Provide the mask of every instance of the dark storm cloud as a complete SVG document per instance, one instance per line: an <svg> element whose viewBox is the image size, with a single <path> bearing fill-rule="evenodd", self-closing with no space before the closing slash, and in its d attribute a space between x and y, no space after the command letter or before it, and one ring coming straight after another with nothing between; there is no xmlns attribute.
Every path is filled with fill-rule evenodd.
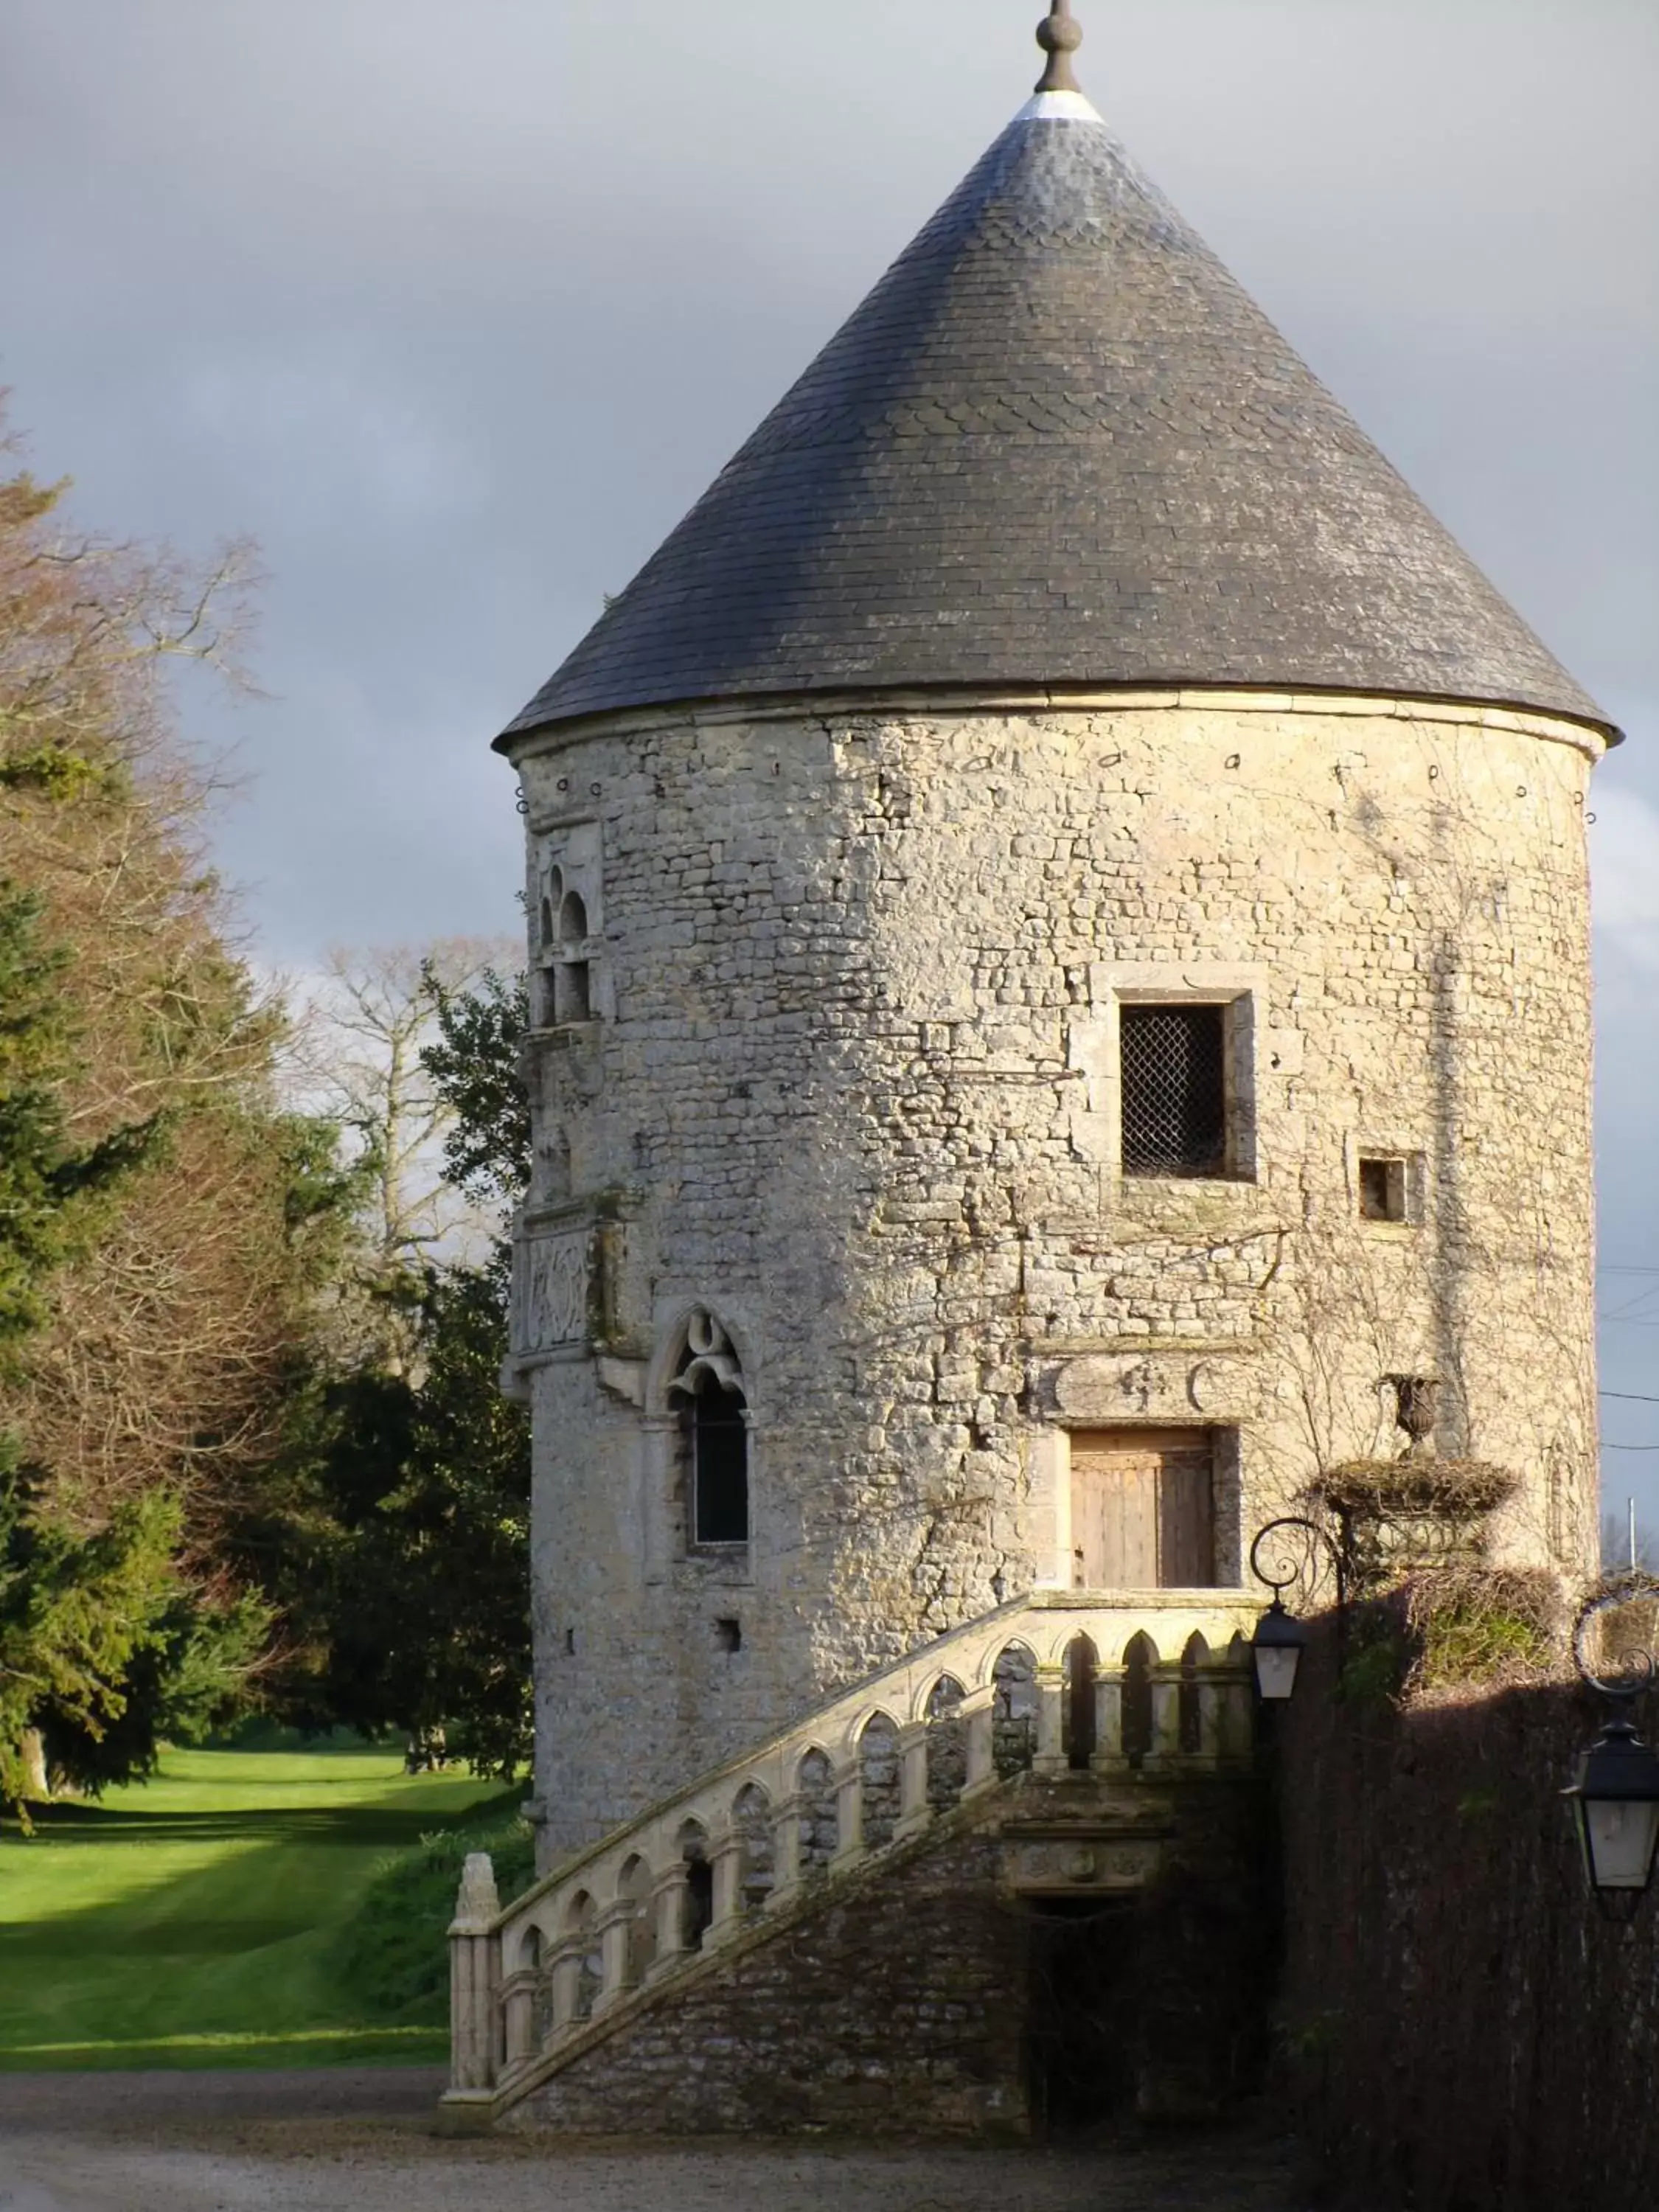
<svg viewBox="0 0 1659 2212"><path fill-rule="evenodd" d="M510 925L519 867L510 776L486 746L1007 118L1036 74L1035 0L959 0L917 13L882 0L295 0L282 9L196 0L0 0L0 370L44 472L73 471L88 521L193 545L251 531L270 572L259 673L270 695L229 723L256 781L220 841L271 958L303 963L328 939L384 939ZM1610 1261L1659 1266L1659 1177L1651 1164L1659 871L1659 149L1650 120L1659 71L1659 15L1642 0L1098 0L1085 6L1084 83L1144 162L1568 665L1632 731L1597 793L1603 976L1601 1089ZM1608 1382L1659 1393L1659 1328L1610 1328ZM1659 1498L1658 1453L1625 1466ZM1659 1418L1609 1433L1659 1439Z"/></svg>

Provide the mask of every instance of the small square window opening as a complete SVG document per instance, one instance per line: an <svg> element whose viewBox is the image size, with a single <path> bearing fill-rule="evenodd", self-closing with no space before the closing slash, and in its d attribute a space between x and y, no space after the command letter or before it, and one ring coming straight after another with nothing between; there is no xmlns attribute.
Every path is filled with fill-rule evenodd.
<svg viewBox="0 0 1659 2212"><path fill-rule="evenodd" d="M1360 1157L1358 1175L1360 1218L1374 1221L1406 1222L1408 1218L1407 1162L1401 1158Z"/></svg>
<svg viewBox="0 0 1659 2212"><path fill-rule="evenodd" d="M1119 1016L1123 1172L1127 1176L1224 1176L1227 1172L1226 1007L1215 1003L1121 1006Z"/></svg>
<svg viewBox="0 0 1659 2212"><path fill-rule="evenodd" d="M733 1654L742 1650L742 1633L740 1620L734 1617L722 1617L714 1621L716 1648L724 1653Z"/></svg>

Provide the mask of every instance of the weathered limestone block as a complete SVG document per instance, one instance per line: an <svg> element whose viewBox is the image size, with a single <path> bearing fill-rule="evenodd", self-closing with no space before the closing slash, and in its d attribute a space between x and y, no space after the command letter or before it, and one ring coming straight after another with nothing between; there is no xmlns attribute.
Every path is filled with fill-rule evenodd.
<svg viewBox="0 0 1659 2212"><path fill-rule="evenodd" d="M525 1218L515 1381L534 1407L538 1778L550 1853L580 1844L875 1667L1026 1588L1073 1577L1070 1436L1115 1422L1188 1424L1215 1437L1216 1573L1239 1579L1253 1528L1310 1495L1326 1468L1401 1449L1386 1376L1430 1376L1442 1385L1436 1449L1516 1472L1489 1533L1494 1558L1576 1570L1595 1548L1584 789L1598 738L1579 724L1425 703L1187 693L1094 702L636 712L526 738L520 751L533 881L567 864L585 885L590 1017L532 1041L538 1185ZM1227 1172L1211 1179L1123 1174L1120 1054L1124 1009L1169 999L1228 1006ZM678 1346L693 1311L713 1315L734 1350L749 1425L749 1540L714 1550L689 1541ZM1364 1162L1395 1163L1401 1218L1365 1218Z"/></svg>

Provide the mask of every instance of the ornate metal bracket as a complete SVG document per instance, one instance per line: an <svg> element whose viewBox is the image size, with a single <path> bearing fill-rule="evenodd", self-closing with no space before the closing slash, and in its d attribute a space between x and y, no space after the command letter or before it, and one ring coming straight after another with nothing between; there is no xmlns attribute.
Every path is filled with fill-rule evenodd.
<svg viewBox="0 0 1659 2212"><path fill-rule="evenodd" d="M1659 1680L1659 1666L1651 1650L1620 1655L1620 1673L1611 1677L1597 1671L1587 1654L1589 1630L1603 1615L1643 1600L1659 1602L1659 1577L1632 1571L1586 1600L1575 1619L1571 1645L1574 1664L1583 1681L1614 1704L1630 1704Z"/></svg>
<svg viewBox="0 0 1659 2212"><path fill-rule="evenodd" d="M1276 1602L1282 1602L1282 1591L1294 1584L1301 1585L1309 1592L1316 1578L1312 1564L1322 1547L1334 1570L1339 1622L1346 1613L1347 1570L1343 1548L1325 1528L1304 1516L1278 1517L1261 1527L1253 1540L1249 1553L1249 1570L1254 1577L1273 1589ZM1302 1532L1301 1559L1293 1560L1290 1549L1281 1548L1273 1564L1283 1571L1273 1572L1261 1563L1269 1539L1291 1530Z"/></svg>

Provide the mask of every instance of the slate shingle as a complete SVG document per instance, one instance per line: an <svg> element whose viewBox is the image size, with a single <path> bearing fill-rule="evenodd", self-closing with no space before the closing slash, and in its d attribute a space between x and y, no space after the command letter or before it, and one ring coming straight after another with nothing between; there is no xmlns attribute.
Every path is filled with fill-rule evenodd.
<svg viewBox="0 0 1659 2212"><path fill-rule="evenodd" d="M1098 120L1083 113L1023 112L1001 137L503 737L584 714L655 703L813 690L961 684L1213 684L1438 696L1542 709L1605 725L1607 719L1498 594Z"/></svg>

